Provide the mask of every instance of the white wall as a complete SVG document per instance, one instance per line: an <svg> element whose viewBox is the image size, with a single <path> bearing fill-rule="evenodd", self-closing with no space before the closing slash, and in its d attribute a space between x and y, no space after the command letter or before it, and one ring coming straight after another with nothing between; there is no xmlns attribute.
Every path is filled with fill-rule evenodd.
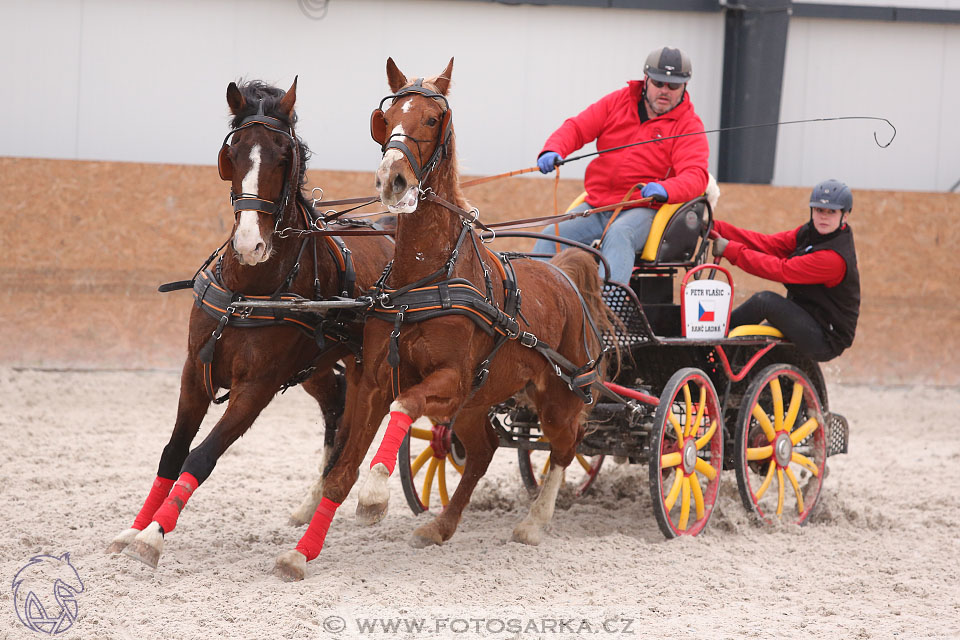
<svg viewBox="0 0 960 640"><path fill-rule="evenodd" d="M488 174L532 166L544 140L567 117L640 75L647 52L664 43L686 49L695 63L691 93L708 129L718 126L723 29L721 15L557 7L508 6L484 2L332 0L324 20L308 20L294 0L174 0L165 2L116 0L39 0L3 5L4 22L14 25L10 39L0 39L0 72L10 90L4 102L0 155L154 162L213 164L227 127L226 84L240 77L259 78L286 88L298 73L299 132L314 151L311 167L350 170L374 170L380 151L369 135L369 114L386 92L385 61L391 55L409 76L440 73L451 56L456 57L451 100L463 173ZM582 174L585 161L562 168L565 178Z"/></svg>
<svg viewBox="0 0 960 640"><path fill-rule="evenodd" d="M263 79L286 88L299 73L298 106L301 134L314 151L313 168L372 171L380 151L368 136L368 115L387 91L383 64L391 55L408 75L436 75L455 56L452 104L463 173L483 175L532 166L543 141L564 119L638 75L648 50L667 43L687 50L694 62L691 96L708 130L719 126L723 46L723 14L501 5L496 3L434 0L331 0L324 20L309 20L294 0L0 0L0 69L5 117L0 123L0 155L151 162L213 164L227 125L225 85L239 77ZM878 115L891 119L900 131L889 149L878 149L872 131L887 140L886 124L846 122L787 126L780 129L774 184L807 186L827 176L842 178L856 188L946 190L960 178L960 87L950 72L960 67L960 26L793 18L789 33L781 115L784 120L843 115ZM954 7L960 0L903 0L900 4ZM564 177L581 176L585 161L563 167ZM712 170L716 171L717 134L710 134Z"/></svg>
<svg viewBox="0 0 960 640"><path fill-rule="evenodd" d="M784 126L779 131L774 185L811 185L827 177L841 178L853 188L946 191L960 178L960 86L954 78L960 66L960 25L946 25L801 19L794 18L790 22L780 120L857 115L881 116L890 120L898 131L890 147L881 150L874 141L873 134L885 144L893 133L885 123L848 121Z"/></svg>

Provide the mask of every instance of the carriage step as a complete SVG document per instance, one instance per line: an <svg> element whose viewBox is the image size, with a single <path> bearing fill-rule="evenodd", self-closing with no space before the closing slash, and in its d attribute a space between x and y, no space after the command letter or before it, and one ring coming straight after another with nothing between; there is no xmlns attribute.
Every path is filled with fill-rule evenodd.
<svg viewBox="0 0 960 640"><path fill-rule="evenodd" d="M826 416L826 423L828 427L827 434L827 456L848 453L848 448L849 426L845 417L839 414L828 412Z"/></svg>

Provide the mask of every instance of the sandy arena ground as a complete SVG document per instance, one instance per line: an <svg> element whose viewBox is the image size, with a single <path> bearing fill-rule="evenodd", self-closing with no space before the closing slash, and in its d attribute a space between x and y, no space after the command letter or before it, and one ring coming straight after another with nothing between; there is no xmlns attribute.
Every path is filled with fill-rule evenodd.
<svg viewBox="0 0 960 640"><path fill-rule="evenodd" d="M442 547L414 551L406 541L419 520L408 510L397 477L391 479L391 511L381 524L367 529L354 522L356 487L338 513L324 549L302 583L283 583L270 574L276 554L293 547L304 530L285 523L315 475L322 432L312 399L297 388L276 399L247 434L221 460L212 476L195 494L167 541L157 571L124 557L103 554L108 542L131 523L154 477L159 455L172 427L178 396L179 372L61 372L0 369L0 500L8 513L0 523L0 575L8 586L0 592L0 638L35 638L16 616L10 580L36 554L69 555L86 589L78 596L79 619L60 637L90 639L137 638L592 638L960 638L960 499L950 487L960 460L960 388L831 386L831 406L851 422L851 454L832 458L818 512L807 527L758 528L749 522L737 496L734 474L729 471L708 532L698 538L664 542L651 511L645 466L605 466L592 493L575 501L566 494L539 548L509 543L512 527L525 513L529 500L518 477L515 451L499 450L454 538ZM360 630L357 620L402 619L394 632ZM201 437L214 422L215 408L201 429Z"/></svg>

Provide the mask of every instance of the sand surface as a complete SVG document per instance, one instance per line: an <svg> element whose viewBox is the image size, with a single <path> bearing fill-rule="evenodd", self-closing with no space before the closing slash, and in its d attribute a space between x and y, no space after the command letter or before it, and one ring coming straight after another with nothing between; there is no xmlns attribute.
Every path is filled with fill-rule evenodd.
<svg viewBox="0 0 960 640"><path fill-rule="evenodd" d="M85 589L77 598L79 617L64 638L541 638L960 638L960 499L952 488L960 458L960 388L831 385L831 407L851 421L851 453L832 458L818 510L807 527L760 528L750 523L739 501L733 472L727 472L716 511L705 534L696 538L664 542L651 511L645 466L605 465L591 494L574 500L567 489L540 547L528 547L509 542L512 529L531 503L519 480L515 451L499 450L454 538L443 546L415 551L406 542L419 520L408 509L397 477L391 478L391 511L381 524L367 528L355 523L356 487L338 513L321 557L309 564L305 581L285 584L270 574L277 553L293 548L304 529L285 524L315 476L323 434L314 402L299 388L276 398L246 435L222 457L211 477L195 494L166 542L158 570L104 551L111 538L130 525L149 488L174 421L179 381L178 371L43 371L0 368L0 501L6 509L0 533L0 638L34 638L15 613L11 579L35 554L69 555ZM212 427L219 409L212 409L199 435ZM386 633L380 619L400 624Z"/></svg>

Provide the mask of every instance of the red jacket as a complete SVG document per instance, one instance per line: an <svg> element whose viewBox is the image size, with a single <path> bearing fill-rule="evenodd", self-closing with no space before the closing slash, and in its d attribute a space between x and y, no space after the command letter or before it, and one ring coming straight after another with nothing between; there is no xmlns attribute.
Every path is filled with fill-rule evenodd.
<svg viewBox="0 0 960 640"><path fill-rule="evenodd" d="M640 145L599 155L587 167L584 180L589 205L597 207L620 202L631 187L639 183L658 182L666 189L670 203L684 202L702 194L707 186L709 148L705 134ZM541 152L552 151L566 157L589 142L596 140L598 151L640 141L704 131L703 123L694 111L689 93L685 94L680 104L669 112L641 123L637 107L642 99L643 81L630 81L626 87L605 96L575 117L567 119L547 140Z"/></svg>
<svg viewBox="0 0 960 640"><path fill-rule="evenodd" d="M846 263L837 251L823 250L797 256L790 256L797 248L797 235L803 225L796 229L769 235L739 228L729 223L714 219L714 229L724 238L730 241L722 255L733 264L750 274L786 284L822 284L828 287L834 287L842 282L846 273Z"/></svg>

